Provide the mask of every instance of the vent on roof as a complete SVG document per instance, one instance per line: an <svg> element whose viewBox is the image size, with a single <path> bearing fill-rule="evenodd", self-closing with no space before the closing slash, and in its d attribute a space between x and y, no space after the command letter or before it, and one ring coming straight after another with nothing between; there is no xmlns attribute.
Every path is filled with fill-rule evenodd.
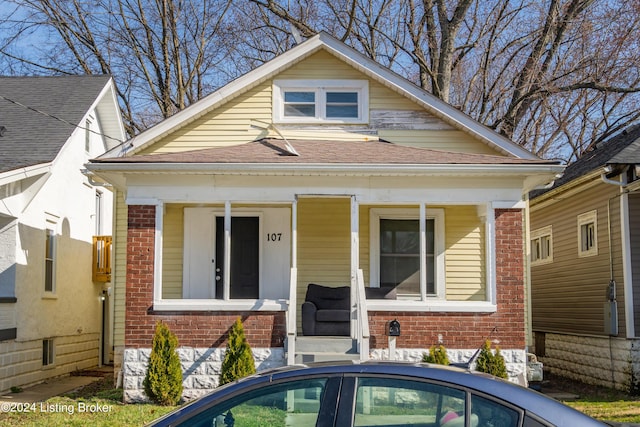
<svg viewBox="0 0 640 427"><path fill-rule="evenodd" d="M5 126L0 126L0 137L4 136L5 133L7 129Z"/></svg>

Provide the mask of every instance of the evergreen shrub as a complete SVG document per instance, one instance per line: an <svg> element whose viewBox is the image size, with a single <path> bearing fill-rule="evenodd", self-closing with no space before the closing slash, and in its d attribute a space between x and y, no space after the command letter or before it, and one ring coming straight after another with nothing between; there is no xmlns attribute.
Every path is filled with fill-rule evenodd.
<svg viewBox="0 0 640 427"><path fill-rule="evenodd" d="M443 345L434 345L429 348L429 353L424 353L422 360L424 362L442 365L449 365L449 361L446 349Z"/></svg>
<svg viewBox="0 0 640 427"><path fill-rule="evenodd" d="M253 354L244 334L243 326L240 318L237 318L229 333L227 346L222 364L219 380L219 385L225 384L255 373L256 372Z"/></svg>
<svg viewBox="0 0 640 427"><path fill-rule="evenodd" d="M143 383L144 390L149 399L159 405L168 406L176 405L180 400L183 392L181 363L177 353L178 343L178 339L163 322L157 321L148 367Z"/></svg>
<svg viewBox="0 0 640 427"><path fill-rule="evenodd" d="M495 353L491 349L491 341L486 340L480 352L476 361L476 370L493 375L497 377L507 379L508 375L504 358L500 352L500 348L496 346Z"/></svg>

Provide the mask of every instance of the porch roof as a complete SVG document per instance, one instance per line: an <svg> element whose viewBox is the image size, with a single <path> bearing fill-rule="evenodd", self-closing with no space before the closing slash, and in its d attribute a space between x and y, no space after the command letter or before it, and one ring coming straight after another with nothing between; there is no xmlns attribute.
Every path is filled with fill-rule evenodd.
<svg viewBox="0 0 640 427"><path fill-rule="evenodd" d="M341 164L382 165L557 165L559 162L540 159L526 159L493 155L451 152L405 146L383 141L286 140L270 138L266 138L238 145L180 152L92 159L91 163L162 164L296 164L302 165Z"/></svg>

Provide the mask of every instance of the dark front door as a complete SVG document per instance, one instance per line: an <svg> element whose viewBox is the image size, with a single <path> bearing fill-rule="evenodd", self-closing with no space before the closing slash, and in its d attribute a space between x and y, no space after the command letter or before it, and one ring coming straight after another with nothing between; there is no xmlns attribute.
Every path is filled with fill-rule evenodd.
<svg viewBox="0 0 640 427"><path fill-rule="evenodd" d="M230 299L259 299L259 217L232 217L231 224L230 294ZM223 261L224 255L224 217L216 217L216 252L218 260L216 271L216 298L223 299L223 286L225 274Z"/></svg>

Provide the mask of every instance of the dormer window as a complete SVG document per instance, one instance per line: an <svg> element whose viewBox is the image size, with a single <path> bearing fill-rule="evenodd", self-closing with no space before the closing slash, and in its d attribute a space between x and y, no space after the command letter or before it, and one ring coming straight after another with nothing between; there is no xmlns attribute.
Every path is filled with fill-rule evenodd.
<svg viewBox="0 0 640 427"><path fill-rule="evenodd" d="M368 86L367 81L355 80L275 80L273 90L273 110L274 122L281 123L366 123L368 119Z"/></svg>

